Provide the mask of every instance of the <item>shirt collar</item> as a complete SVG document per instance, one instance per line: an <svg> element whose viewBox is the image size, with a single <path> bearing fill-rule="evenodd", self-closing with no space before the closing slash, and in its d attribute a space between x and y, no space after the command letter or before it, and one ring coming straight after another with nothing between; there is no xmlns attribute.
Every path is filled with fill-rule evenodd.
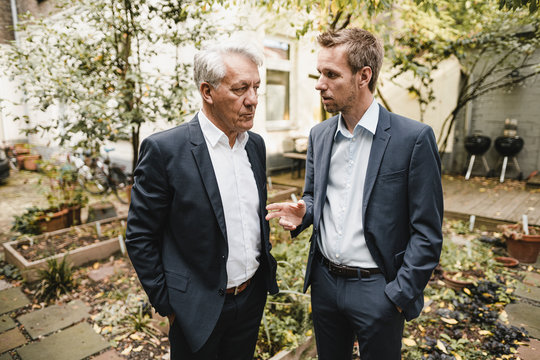
<svg viewBox="0 0 540 360"><path fill-rule="evenodd" d="M220 141L229 145L229 141L227 136L213 123L209 120L201 109L198 114L199 123L204 136L209 144L214 148ZM238 134L237 139L235 143L235 147L238 146L245 147L249 137L249 135L247 131Z"/></svg>
<svg viewBox="0 0 540 360"><path fill-rule="evenodd" d="M375 134L378 122L379 114L379 107L377 101L374 99L371 104L353 130L353 135L357 132L360 127L368 131L373 135ZM334 135L334 141L340 132L344 137L350 137L350 134L345 125L342 114L339 114L338 125L336 131Z"/></svg>

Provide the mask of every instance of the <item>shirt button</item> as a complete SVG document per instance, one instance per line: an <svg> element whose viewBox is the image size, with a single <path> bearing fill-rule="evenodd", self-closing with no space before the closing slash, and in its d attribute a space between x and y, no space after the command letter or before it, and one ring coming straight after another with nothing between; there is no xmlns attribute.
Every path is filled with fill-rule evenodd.
<svg viewBox="0 0 540 360"><path fill-rule="evenodd" d="M224 296L225 292L221 287L218 291L219 296Z"/></svg>

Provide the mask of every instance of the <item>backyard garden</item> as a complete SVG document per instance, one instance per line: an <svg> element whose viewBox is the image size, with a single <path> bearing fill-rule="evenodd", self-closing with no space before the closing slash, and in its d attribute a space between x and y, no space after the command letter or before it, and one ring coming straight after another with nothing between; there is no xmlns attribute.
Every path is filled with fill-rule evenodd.
<svg viewBox="0 0 540 360"><path fill-rule="evenodd" d="M30 301L28 305L7 313L31 342L18 320L23 315L53 306L64 306L78 299L89 307L88 317L83 320L108 343L107 351L113 348L119 357L133 359L167 359L169 346L167 336L168 322L154 313L131 265L122 245L125 228L124 217L111 217L39 235L24 232L27 228L16 228L16 220L8 242L4 244L4 260L0 264L0 280L14 287L20 288ZM466 221L444 220L444 244L441 259L424 293L425 306L420 318L406 324L403 339L402 355L404 359L518 359L517 348L528 344L529 338L526 330L509 324L505 306L515 301L516 288L527 274L540 272L538 268L515 261L508 263L507 241L520 231L513 225L505 226L498 232L471 229ZM316 356L312 347L302 345L312 342L313 334L309 293L302 293L303 281L309 244L310 229L294 239L272 221L271 232L272 252L278 262L278 282L281 293L268 298L260 330L256 353L256 359L268 359L301 346L305 359ZM106 242L115 243L110 253L102 250L76 258L77 251ZM31 264L41 261L38 267L21 268L8 251L7 245ZM19 359L16 348L8 351L14 359ZM46 174L32 176L47 179Z"/></svg>

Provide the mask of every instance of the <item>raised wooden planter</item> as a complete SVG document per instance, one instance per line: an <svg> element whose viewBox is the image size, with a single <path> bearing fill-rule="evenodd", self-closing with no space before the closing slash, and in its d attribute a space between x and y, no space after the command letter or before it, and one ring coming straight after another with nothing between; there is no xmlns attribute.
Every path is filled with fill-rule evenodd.
<svg viewBox="0 0 540 360"><path fill-rule="evenodd" d="M33 242L36 243L47 237L53 236L72 231L75 227L67 229L64 229L49 233L36 236L32 238L28 237L19 240L3 243L5 257L5 261L18 267L24 279L30 282L38 279L38 269L47 269L47 261L51 259L56 259L60 262L66 255L66 260L73 266L79 266L89 262L107 258L119 250L120 250L120 243L117 237L93 243L89 245L80 247L67 252L57 254L34 261L30 261L17 251L18 245L25 244L29 245ZM125 217L117 217L98 222L103 225L112 222L125 220ZM95 227L97 222L80 225L80 227Z"/></svg>
<svg viewBox="0 0 540 360"><path fill-rule="evenodd" d="M295 193L297 189L296 187L281 185L274 184L271 189L268 190L268 202L270 203L279 202L287 200L291 200L291 194Z"/></svg>

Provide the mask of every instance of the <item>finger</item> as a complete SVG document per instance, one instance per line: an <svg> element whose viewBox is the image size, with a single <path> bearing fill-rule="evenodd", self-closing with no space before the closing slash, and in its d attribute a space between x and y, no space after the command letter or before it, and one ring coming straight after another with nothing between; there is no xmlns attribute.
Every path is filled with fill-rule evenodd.
<svg viewBox="0 0 540 360"><path fill-rule="evenodd" d="M266 208L268 211L275 210L282 210L284 206L283 207L283 203L272 203L267 205Z"/></svg>
<svg viewBox="0 0 540 360"><path fill-rule="evenodd" d="M270 212L266 215L265 219L268 220L275 218L278 218L282 216L283 215L282 212L278 211L274 211L276 212Z"/></svg>
<svg viewBox="0 0 540 360"><path fill-rule="evenodd" d="M299 200L296 204L297 208L300 209L305 208L306 206L305 202L303 201L305 200Z"/></svg>

